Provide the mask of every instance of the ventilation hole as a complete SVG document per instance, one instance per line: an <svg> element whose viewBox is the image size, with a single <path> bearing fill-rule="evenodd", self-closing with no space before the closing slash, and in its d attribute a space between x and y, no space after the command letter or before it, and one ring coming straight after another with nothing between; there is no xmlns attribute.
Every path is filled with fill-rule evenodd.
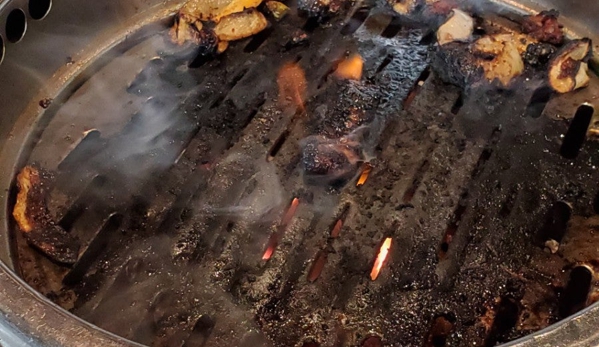
<svg viewBox="0 0 599 347"><path fill-rule="evenodd" d="M445 347L447 344L447 340L453 330L454 326L455 319L444 315L440 315L433 319L432 325L425 339L423 346L426 347Z"/></svg>
<svg viewBox="0 0 599 347"><path fill-rule="evenodd" d="M363 7L356 10L351 17L348 22L340 31L342 35L349 35L355 33L367 18L370 10L371 9L367 7Z"/></svg>
<svg viewBox="0 0 599 347"><path fill-rule="evenodd" d="M519 308L514 299L505 297L501 299L496 311L494 322L485 341L485 346L490 347L497 345L500 342L504 342L508 336L510 331L516 326L518 320Z"/></svg>
<svg viewBox="0 0 599 347"><path fill-rule="evenodd" d="M51 8L52 4L52 0L29 0L28 8L30 16L35 20L40 20L44 18L49 12Z"/></svg>
<svg viewBox="0 0 599 347"><path fill-rule="evenodd" d="M84 136L73 150L67 154L65 158L59 163L58 168L59 171L65 171L79 168L82 162L89 160L90 156L99 151L104 145L104 141L102 140L100 131L96 130L89 130Z"/></svg>
<svg viewBox="0 0 599 347"><path fill-rule="evenodd" d="M244 52L249 53L256 51L268 38L272 33L273 33L274 29L273 27L268 27L252 37L252 38L244 48Z"/></svg>
<svg viewBox="0 0 599 347"><path fill-rule="evenodd" d="M268 153L268 158L267 158L269 161L273 159L278 153L287 139L290 133L289 130L285 130L276 140L272 146Z"/></svg>
<svg viewBox="0 0 599 347"><path fill-rule="evenodd" d="M3 38L0 35L0 65L3 62L5 54L5 46Z"/></svg>
<svg viewBox="0 0 599 347"><path fill-rule="evenodd" d="M336 238L339 236L348 214L350 209L350 205L348 202L343 208L341 212L336 220L332 225L330 229L331 230L330 237L332 238Z"/></svg>
<svg viewBox="0 0 599 347"><path fill-rule="evenodd" d="M242 128L246 128L252 121L258 113L266 101L265 95L263 92L257 100L259 100L253 104L255 105L252 109L248 116L245 120L243 124Z"/></svg>
<svg viewBox="0 0 599 347"><path fill-rule="evenodd" d="M423 70L406 98L403 103L403 109L405 109L409 108L411 104L420 91L421 87L428 78L430 75L430 67L427 67L427 68Z"/></svg>
<svg viewBox="0 0 599 347"><path fill-rule="evenodd" d="M327 255L325 251L319 251L317 255L315 257L311 267L308 274L308 282L312 282L316 281L319 277L327 261Z"/></svg>
<svg viewBox="0 0 599 347"><path fill-rule="evenodd" d="M393 17L391 21L381 34L381 36L385 37L386 38L390 38L394 37L398 34L402 27L401 26L401 19L398 17Z"/></svg>
<svg viewBox="0 0 599 347"><path fill-rule="evenodd" d="M585 266L578 266L571 271L568 283L564 292L561 297L559 309L559 314L561 318L567 317L581 310L586 306L593 276L592 272Z"/></svg>
<svg viewBox="0 0 599 347"><path fill-rule="evenodd" d="M577 111L565 136L559 153L566 159L575 159L578 155L584 143L589 126L594 113L594 107L585 104L580 106Z"/></svg>
<svg viewBox="0 0 599 347"><path fill-rule="evenodd" d="M461 197L457 207L454 212L453 216L449 224L446 229L441 243L439 249L439 253L438 255L440 259L444 259L448 252L451 244L456 234L462 219L467 207L465 200L469 197L467 193L463 193Z"/></svg>
<svg viewBox="0 0 599 347"><path fill-rule="evenodd" d="M436 36L435 32L431 31L429 31L422 37L419 43L419 44L424 45L429 45L436 41Z"/></svg>
<svg viewBox="0 0 599 347"><path fill-rule="evenodd" d="M94 177L87 187L86 192L78 198L69 209L65 215L61 218L58 224L65 230L69 232L72 228L74 224L79 218L83 213L89 205L90 196L96 195L97 192L102 190L108 181L106 177L102 175L97 175L99 176Z"/></svg>
<svg viewBox="0 0 599 347"><path fill-rule="evenodd" d="M302 28L303 31L310 33L314 31L319 25L319 21L318 18L314 17L310 17L305 23Z"/></svg>
<svg viewBox="0 0 599 347"><path fill-rule="evenodd" d="M549 87L545 86L536 89L532 96L526 109L525 114L528 117L535 118L539 118L542 114L547 104L550 100L553 94L553 90Z"/></svg>
<svg viewBox="0 0 599 347"><path fill-rule="evenodd" d="M390 54L386 56L379 66L376 71L377 74L383 71L393 60L394 56L391 54Z"/></svg>
<svg viewBox="0 0 599 347"><path fill-rule="evenodd" d="M224 101L225 97L224 95L220 95L210 106L210 109L214 109L221 105L222 102Z"/></svg>
<svg viewBox="0 0 599 347"><path fill-rule="evenodd" d="M80 282L81 279L86 273L97 258L102 254L109 242L111 235L114 235L120 228L123 222L124 218L121 214L112 214L105 222L103 226L97 231L90 242L85 249L83 253L81 253L76 263L63 279L63 283L69 285L73 285ZM129 274L128 278L133 275Z"/></svg>
<svg viewBox="0 0 599 347"><path fill-rule="evenodd" d="M451 113L455 115L457 115L461 108L463 107L464 103L464 97L463 93L460 92L458 97L454 103L451 109Z"/></svg>
<svg viewBox="0 0 599 347"><path fill-rule="evenodd" d="M543 246L546 241L553 240L557 241L559 244L565 235L568 227L568 223L571 217L572 213L571 207L566 202L558 201L551 207L546 216L546 221L539 233L539 240Z"/></svg>
<svg viewBox="0 0 599 347"><path fill-rule="evenodd" d="M199 334L203 336L205 340L209 337L212 332L212 331L216 324L215 320L213 319L209 316L204 314L199 317L194 325L193 330L193 334Z"/></svg>
<svg viewBox="0 0 599 347"><path fill-rule="evenodd" d="M382 339L378 336L370 336L366 338L365 338L362 343L361 346L364 347L383 347Z"/></svg>
<svg viewBox="0 0 599 347"><path fill-rule="evenodd" d="M416 172L413 179L412 183L408 189L404 193L402 200L405 205L410 202L414 197L416 192L422 181L423 176L428 170L430 166L430 162L425 159ZM428 157L431 153L431 150L429 149L426 154Z"/></svg>
<svg viewBox="0 0 599 347"><path fill-rule="evenodd" d="M27 26L26 18L25 14L22 10L18 9L13 9L10 13L7 18L6 25L6 37L9 42L14 43L19 42L23 37L25 33Z"/></svg>
<svg viewBox="0 0 599 347"><path fill-rule="evenodd" d="M599 214L599 194L598 192L593 201L593 208L595 213L598 214Z"/></svg>

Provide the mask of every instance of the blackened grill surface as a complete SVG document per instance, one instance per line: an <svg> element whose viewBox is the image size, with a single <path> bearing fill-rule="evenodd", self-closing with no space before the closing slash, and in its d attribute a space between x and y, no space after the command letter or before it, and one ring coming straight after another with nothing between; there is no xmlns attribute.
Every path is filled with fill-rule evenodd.
<svg viewBox="0 0 599 347"><path fill-rule="evenodd" d="M59 269L26 248L22 239L18 240L20 265L24 277L43 293L84 319L124 337L155 346L292 346L315 342L323 346L355 346L379 336L385 345L420 346L494 345L540 329L557 320L558 292L568 282L562 271L566 263L558 254L547 254L537 236L551 207L560 200L570 203L575 215L592 216L596 143L588 143L575 161L560 157L560 135L567 131L568 122L524 116L534 89L501 96L490 90L464 99L457 88L442 84L434 73L419 82L428 65L427 47L420 44L424 31L404 28L391 38L380 36L389 22L396 28L397 19L374 9L353 35L343 30L343 17L314 28L304 26L305 19L290 15L276 25L264 43L250 54L245 48L252 39L232 44L228 52L214 60L198 61L189 69L158 40L152 41L152 50L160 55L130 79L127 93L143 100L126 107L137 110L122 128L106 133L89 132L66 158L52 161L42 142L33 151L30 159L56 170L56 183L49 208L63 227L83 241L79 261L69 270ZM372 171L364 185L355 187L355 178L342 187L307 185L302 174L301 141L318 134L334 140L356 129L343 122L350 112L360 112L368 122L366 140L361 140L372 160ZM288 62L295 62L304 69L309 86L304 113L284 112L277 105L276 73ZM333 63L357 51L366 62L362 82L338 81L331 75ZM376 282L368 277L377 252L385 237L394 238L388 261ZM308 46L291 44L291 36L303 27L308 31ZM282 227L281 222L294 197L300 200L295 216ZM261 259L274 234L278 242L270 260ZM340 216L344 218L338 238L330 238L331 228ZM60 123L47 130L45 136L65 136ZM283 140L274 157L267 158L274 144ZM309 274L317 258L320 274ZM154 122L168 125L155 132Z"/></svg>

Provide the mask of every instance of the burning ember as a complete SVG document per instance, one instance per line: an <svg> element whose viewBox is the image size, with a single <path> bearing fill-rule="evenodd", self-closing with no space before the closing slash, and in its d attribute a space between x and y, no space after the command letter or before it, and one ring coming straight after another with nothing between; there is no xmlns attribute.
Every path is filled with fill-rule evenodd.
<svg viewBox="0 0 599 347"><path fill-rule="evenodd" d="M390 250L392 242L392 238L386 238L384 242L380 248L379 252L373 266L370 276L372 281L375 281L378 277L384 262L386 259Z"/></svg>
<svg viewBox="0 0 599 347"><path fill-rule="evenodd" d="M285 109L292 109L295 111L305 112L304 101L306 98L306 94L307 84L305 74L302 68L297 63L288 63L281 68L278 74L277 81L279 89L279 104Z"/></svg>
<svg viewBox="0 0 599 347"><path fill-rule="evenodd" d="M368 163L366 163L363 165L363 169L361 174L356 184L357 187L359 187L365 184L368 179L369 175L370 174L372 170L372 166Z"/></svg>
<svg viewBox="0 0 599 347"><path fill-rule="evenodd" d="M267 247L263 255L262 260L269 260L272 256L278 244L279 239L282 237L285 230L291 221L294 216L296 212L300 202L298 198L294 198L290 206L284 216L276 231L271 235L267 244Z"/></svg>
<svg viewBox="0 0 599 347"><path fill-rule="evenodd" d="M363 64L363 60L360 55L355 54L340 62L335 71L335 76L342 79L360 80L362 76Z"/></svg>

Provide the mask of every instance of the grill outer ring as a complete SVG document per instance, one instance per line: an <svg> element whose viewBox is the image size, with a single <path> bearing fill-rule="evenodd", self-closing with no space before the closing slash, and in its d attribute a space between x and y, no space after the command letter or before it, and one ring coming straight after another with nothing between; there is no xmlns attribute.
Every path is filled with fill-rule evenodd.
<svg viewBox="0 0 599 347"><path fill-rule="evenodd" d="M5 212L0 215L0 249L0 340L13 346L140 346L98 328L70 314L33 290L15 274L8 240L9 220L8 203L16 171L23 164L19 160L28 149L24 147L34 135L28 131L45 122L44 112L39 112L38 100L64 92L64 86L71 85L95 70L96 57L126 40L141 27L175 12L183 1L177 0L162 2L158 0L117 0L107 3L102 2L69 0L56 3L48 16L43 21L32 21L28 14L29 28L23 40L17 44L7 44L5 61L0 66L0 103L4 111L0 120L0 162L13 164L0 166L0 206ZM586 36L599 43L599 22L594 21L599 15L599 5L591 5L585 0L484 0L484 2L509 8L512 12L529 13L547 9L558 9L562 14L561 21L569 30L569 36ZM594 305L542 331L505 345L510 346L548 346L599 345L599 333L595 330L599 322L599 305ZM16 8L27 9L27 0L5 0L0 5L0 23L4 23L9 12ZM73 35L79 39L48 43L45 39L48 33L67 33L74 27L81 28L81 32ZM70 56L77 63L65 67L63 57ZM29 69L40 72L38 76L25 76L23 72ZM5 29L0 25L0 35L5 36Z"/></svg>

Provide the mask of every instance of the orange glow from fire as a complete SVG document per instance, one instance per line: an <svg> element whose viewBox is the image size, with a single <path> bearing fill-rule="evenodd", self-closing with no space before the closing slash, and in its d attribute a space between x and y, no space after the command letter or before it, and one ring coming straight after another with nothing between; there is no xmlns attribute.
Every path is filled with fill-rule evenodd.
<svg viewBox="0 0 599 347"><path fill-rule="evenodd" d="M343 220L341 219L339 219L334 226L331 231L331 237L333 238L337 238L339 235L341 231L341 229L343 225Z"/></svg>
<svg viewBox="0 0 599 347"><path fill-rule="evenodd" d="M287 226L291 221L296 212L300 202L298 198L294 198L290 206L284 216L280 225L283 227Z"/></svg>
<svg viewBox="0 0 599 347"><path fill-rule="evenodd" d="M279 104L284 108L290 108L304 112L305 111L304 104L306 97L307 83L304 71L297 63L287 63L279 71L277 79L279 90L279 98L278 96Z"/></svg>
<svg viewBox="0 0 599 347"><path fill-rule="evenodd" d="M277 230L271 236L268 241L266 249L262 257L262 260L269 260L273 255L278 244L278 241L282 236L287 226L291 221L295 214L299 205L300 201L298 198L294 198L291 203L284 216Z"/></svg>
<svg viewBox="0 0 599 347"><path fill-rule="evenodd" d="M376 280L382 268L383 264L387 257L392 243L392 238L386 238L380 249L376 259L370 275L372 281Z"/></svg>
<svg viewBox="0 0 599 347"><path fill-rule="evenodd" d="M367 164L364 164L362 172L356 184L357 187L359 187L365 184L368 179L369 175L370 174L372 170L372 166L370 164L366 163Z"/></svg>
<svg viewBox="0 0 599 347"><path fill-rule="evenodd" d="M360 80L362 76L363 66L363 59L359 54L355 54L340 62L337 67L335 71L335 76L342 79Z"/></svg>
<svg viewBox="0 0 599 347"><path fill-rule="evenodd" d="M269 239L266 250L265 251L263 255L262 260L269 260L272 256L273 255L275 250L278 243L278 237L276 233L273 233Z"/></svg>

